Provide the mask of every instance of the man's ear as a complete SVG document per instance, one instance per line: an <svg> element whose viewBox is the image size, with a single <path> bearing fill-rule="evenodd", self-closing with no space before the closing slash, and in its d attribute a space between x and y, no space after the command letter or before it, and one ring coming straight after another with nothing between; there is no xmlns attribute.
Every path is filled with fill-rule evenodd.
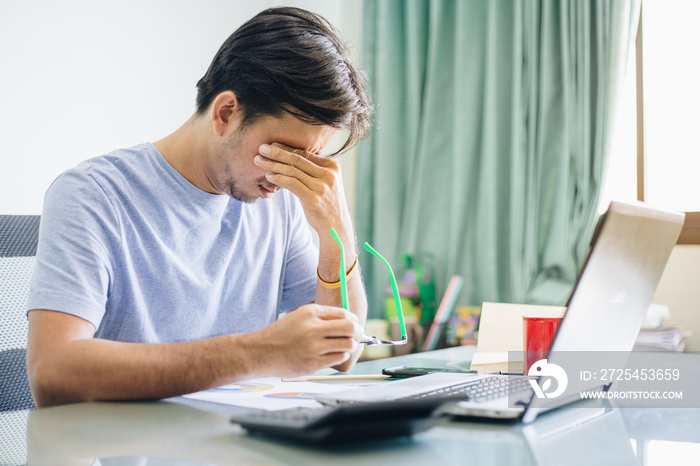
<svg viewBox="0 0 700 466"><path fill-rule="evenodd" d="M243 109L235 93L231 91L224 91L216 96L211 105L211 111L210 115L212 123L213 132L218 136L223 136L239 126L243 117Z"/></svg>

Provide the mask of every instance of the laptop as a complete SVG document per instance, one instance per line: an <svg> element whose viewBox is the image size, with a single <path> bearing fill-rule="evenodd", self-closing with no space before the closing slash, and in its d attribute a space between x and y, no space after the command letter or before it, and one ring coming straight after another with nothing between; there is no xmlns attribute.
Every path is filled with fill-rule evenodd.
<svg viewBox="0 0 700 466"><path fill-rule="evenodd" d="M567 311L562 320L550 350L547 365L556 365L562 355L573 352L607 352L624 355L631 351L664 269L684 223L684 214L656 209L641 203L613 202L599 220L593 235L586 260L567 304ZM386 382L318 396L318 401L330 405L338 405L367 402L395 401L443 396L452 398L462 396L463 400L444 404L441 412L457 417L519 419L526 423L532 422L541 413L580 400L579 390L607 391L611 385L596 380L574 381L574 389L561 396L548 398L540 396L552 385L551 377L539 377L484 374L435 373L406 379Z"/></svg>

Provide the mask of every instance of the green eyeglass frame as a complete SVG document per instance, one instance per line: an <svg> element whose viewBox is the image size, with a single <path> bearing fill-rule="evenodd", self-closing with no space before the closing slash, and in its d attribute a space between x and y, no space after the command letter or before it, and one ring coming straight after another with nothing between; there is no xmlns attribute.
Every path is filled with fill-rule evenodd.
<svg viewBox="0 0 700 466"><path fill-rule="evenodd" d="M360 342L368 346L397 345L403 345L407 343L407 335L405 321L398 289L398 285L393 271L389 262L370 245L366 241L363 246L367 251L380 259L386 265L389 272L392 292L396 308L401 335L401 340L383 340L373 336L364 335ZM340 263L339 272L341 297L343 309L349 310L348 301L346 271L346 266L344 252L344 247L335 229L331 228L330 233L331 237L336 241L340 248Z"/></svg>

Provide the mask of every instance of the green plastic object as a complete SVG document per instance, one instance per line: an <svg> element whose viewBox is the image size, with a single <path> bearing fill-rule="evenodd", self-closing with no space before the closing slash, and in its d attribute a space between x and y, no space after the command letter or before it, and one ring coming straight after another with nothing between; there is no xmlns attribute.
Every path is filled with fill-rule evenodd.
<svg viewBox="0 0 700 466"><path fill-rule="evenodd" d="M345 310L349 310L347 291L346 266L345 264L344 249L342 242L339 237L335 229L331 227L330 232L331 237L337 242L340 248L340 262L339 273L341 296L342 306Z"/></svg>
<svg viewBox="0 0 700 466"><path fill-rule="evenodd" d="M398 312L397 311L401 335L401 341L385 341L379 340L375 337L364 337L368 340L360 343L370 343L374 345L383 344L399 345L407 343L407 335L403 312L401 305L397 283L393 271L389 263L375 250L367 243L365 243L365 249L383 261L387 267L389 271L392 289ZM348 302L346 270L344 252L344 247L335 229L331 227L330 232L331 237L336 241L340 248L340 258L339 277L342 305L345 310L349 310Z"/></svg>
<svg viewBox="0 0 700 466"><path fill-rule="evenodd" d="M401 339L407 339L407 334L403 312L398 287L394 273L389 262L370 245L366 241L364 244L365 249L380 259L387 267L389 272L392 290L398 318L401 335Z"/></svg>

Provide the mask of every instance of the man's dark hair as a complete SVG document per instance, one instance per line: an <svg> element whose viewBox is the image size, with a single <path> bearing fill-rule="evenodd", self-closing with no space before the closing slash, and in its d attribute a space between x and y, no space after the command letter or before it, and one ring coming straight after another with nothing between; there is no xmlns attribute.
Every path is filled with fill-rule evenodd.
<svg viewBox="0 0 700 466"><path fill-rule="evenodd" d="M264 116L280 116L284 111L308 123L325 125L349 131L349 136L339 153L353 146L368 133L371 110L364 88L364 76L354 67L349 58L347 45L331 25L320 16L298 8L282 7L263 11L237 29L221 46L205 75L197 84L197 114L202 115L219 93L226 91L234 91L243 109L243 124L247 125Z"/></svg>

